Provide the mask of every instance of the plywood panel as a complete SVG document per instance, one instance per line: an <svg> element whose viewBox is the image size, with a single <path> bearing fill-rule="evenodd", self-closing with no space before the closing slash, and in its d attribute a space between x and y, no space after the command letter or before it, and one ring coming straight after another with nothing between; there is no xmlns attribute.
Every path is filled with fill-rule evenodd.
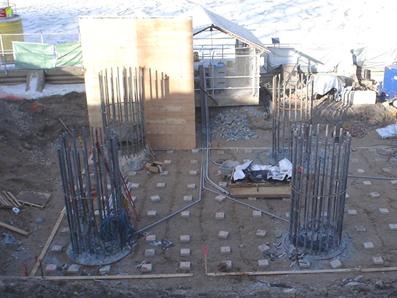
<svg viewBox="0 0 397 298"><path fill-rule="evenodd" d="M80 19L80 30L83 58L83 65L85 69L85 84L90 127L101 127L102 123L100 107L100 99L98 73L105 68L117 66L133 66L137 65L136 39L136 24L134 19L130 18L89 17Z"/></svg>
<svg viewBox="0 0 397 298"><path fill-rule="evenodd" d="M98 79L98 72L106 67L123 66L139 66L145 68L144 78L145 82L145 122L147 142L155 149L191 149L196 147L195 124L194 89L193 74L192 23L190 18L155 18L145 19L123 18L84 18L80 19L80 29L82 45L84 66L86 70L85 77L90 126L100 127L102 123L100 111L100 103Z"/></svg>
<svg viewBox="0 0 397 298"><path fill-rule="evenodd" d="M146 105L145 106L145 118L148 142L159 149L191 149L196 146L193 68L192 27L191 19L181 18L163 18L159 19L137 19L137 53L140 66L152 69L150 77L145 86ZM166 90L166 96L158 98L159 92L146 92L150 90L155 90L158 85L156 78L155 70L158 78L162 72L168 76ZM149 73L145 73L145 78L149 78Z"/></svg>

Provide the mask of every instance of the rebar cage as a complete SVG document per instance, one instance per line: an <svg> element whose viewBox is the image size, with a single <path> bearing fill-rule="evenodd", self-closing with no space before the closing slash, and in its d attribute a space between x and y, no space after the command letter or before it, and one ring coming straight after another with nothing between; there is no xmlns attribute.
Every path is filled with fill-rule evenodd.
<svg viewBox="0 0 397 298"><path fill-rule="evenodd" d="M144 121L144 70L141 68L127 67L103 69L99 74L99 80L102 118L104 131L112 131L116 133L120 142L120 152L122 156L137 156L143 154L146 147Z"/></svg>
<svg viewBox="0 0 397 298"><path fill-rule="evenodd" d="M342 129L338 129L336 126L330 127L326 125L313 125L305 123L298 123L293 126L292 141L292 152L293 174L291 184L292 188L289 233L289 239L293 246L300 249L304 252L312 255L325 254L339 247L341 243L349 162L351 142L351 136Z"/></svg>
<svg viewBox="0 0 397 298"><path fill-rule="evenodd" d="M276 161L286 158L291 159L291 133L293 123L300 122L307 122L311 120L313 107L313 92L312 81L308 82L305 87L301 88L297 86L286 89L280 75L273 76L272 87L273 90L272 95L272 158Z"/></svg>
<svg viewBox="0 0 397 298"><path fill-rule="evenodd" d="M68 255L78 263L88 265L100 265L110 263L122 258L130 252L133 241L134 230L131 221L131 216L128 209L128 200L123 187L125 182L119 169L118 150L118 141L116 136L110 133L105 145L99 143L99 137L91 146L88 134L84 130L79 137L74 131L72 135L64 134L59 137L56 145L58 154L60 171L64 195L65 207L70 233L71 244L68 250Z"/></svg>

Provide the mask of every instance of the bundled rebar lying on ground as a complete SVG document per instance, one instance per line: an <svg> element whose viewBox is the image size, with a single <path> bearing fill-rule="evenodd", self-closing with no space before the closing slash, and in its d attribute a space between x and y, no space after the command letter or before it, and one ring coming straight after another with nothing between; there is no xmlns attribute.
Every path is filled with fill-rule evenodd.
<svg viewBox="0 0 397 298"><path fill-rule="evenodd" d="M292 154L293 172L291 184L291 206L289 232L289 240L295 247L308 254L325 254L341 245L347 183L351 141L351 136L342 129L338 129L334 126L322 125L314 125L306 123L296 123L292 129Z"/></svg>
<svg viewBox="0 0 397 298"><path fill-rule="evenodd" d="M121 68L117 67L103 70L99 73L99 80L101 103L102 120L105 131L113 131L117 134L120 144L121 155L126 156L137 156L143 153L146 147L144 124L144 77L142 68L125 67Z"/></svg>
<svg viewBox="0 0 397 298"><path fill-rule="evenodd" d="M291 159L291 131L293 123L310 121L312 116L313 102L313 91L312 80L307 84L305 88L301 89L295 88L286 90L286 89L280 75L273 76L272 111L272 158L276 161L286 158Z"/></svg>
<svg viewBox="0 0 397 298"><path fill-rule="evenodd" d="M81 136L64 134L60 136L57 145L57 149L67 217L70 233L71 244L68 250L68 254L72 259L81 264L92 265L111 263L127 255L131 250L133 230L128 211L128 198L123 187L125 182L119 169L118 148L118 141L116 136L109 133L105 146L99 143L99 136L93 138L97 140L91 146L88 135L84 130Z"/></svg>

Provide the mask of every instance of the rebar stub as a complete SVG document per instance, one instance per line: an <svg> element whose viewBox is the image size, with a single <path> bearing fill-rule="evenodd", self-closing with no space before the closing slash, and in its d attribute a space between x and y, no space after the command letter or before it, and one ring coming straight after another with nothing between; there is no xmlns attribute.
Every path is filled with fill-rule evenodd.
<svg viewBox="0 0 397 298"><path fill-rule="evenodd" d="M74 262L82 265L91 266L101 266L111 264L116 262L122 259L131 253L134 249L130 246L127 246L113 254L101 254L95 253L91 254L86 252L79 254L73 254L72 244L69 244L66 252L69 258Z"/></svg>
<svg viewBox="0 0 397 298"><path fill-rule="evenodd" d="M305 249L304 245L300 245L299 241L297 246L294 245L289 236L289 233L285 233L282 237L282 247L288 256L292 256L294 254L301 254L310 260L317 261L332 259L344 253L348 245L349 237L345 234L343 234L340 242L339 246L334 246L330 249L326 250L326 249L321 250L321 249L316 250L312 249L315 254L310 254L307 249ZM320 245L320 241L313 241L313 245ZM303 239L306 237L302 237L302 241ZM322 243L321 246L325 246Z"/></svg>

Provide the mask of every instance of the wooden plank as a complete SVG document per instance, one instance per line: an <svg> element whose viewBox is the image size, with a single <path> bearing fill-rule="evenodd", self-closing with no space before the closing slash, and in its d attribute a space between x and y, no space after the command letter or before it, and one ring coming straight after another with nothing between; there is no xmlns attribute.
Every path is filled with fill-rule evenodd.
<svg viewBox="0 0 397 298"><path fill-rule="evenodd" d="M42 278L45 280L51 280L55 281L64 280L118 280L127 279L125 280L132 279L154 279L177 278L181 278L192 277L194 273L177 273L173 274L153 274L131 275L115 275L93 276L46 276ZM40 278L42 277L37 277Z"/></svg>
<svg viewBox="0 0 397 298"><path fill-rule="evenodd" d="M280 185L276 186L259 183L255 184L251 183L249 184L229 184L229 190L231 195L237 197L242 198L246 197L267 198L284 198L289 197L291 193L291 189L289 185Z"/></svg>
<svg viewBox="0 0 397 298"><path fill-rule="evenodd" d="M26 205L39 208L45 208L51 196L51 194L50 193L46 193L27 191L21 191L17 196L17 200L21 203L25 205Z"/></svg>
<svg viewBox="0 0 397 298"><path fill-rule="evenodd" d="M65 214L65 206L61 211L55 224L43 248L32 269L29 275L33 277L36 273L41 263L41 262L44 258L49 247L52 242L61 223Z"/></svg>
<svg viewBox="0 0 397 298"><path fill-rule="evenodd" d="M2 227L17 233L21 235L26 236L30 234L30 233L24 230L13 226L3 222L0 222L0 227Z"/></svg>
<svg viewBox="0 0 397 298"><path fill-rule="evenodd" d="M215 277L238 276L261 276L282 275L293 275L314 274L337 273L353 273L351 272L359 273L363 273L386 272L390 272L397 271L397 267L390 267L368 268L355 267L351 268L329 269L298 270L271 271L260 271L238 272L209 272L205 274L208 276Z"/></svg>

